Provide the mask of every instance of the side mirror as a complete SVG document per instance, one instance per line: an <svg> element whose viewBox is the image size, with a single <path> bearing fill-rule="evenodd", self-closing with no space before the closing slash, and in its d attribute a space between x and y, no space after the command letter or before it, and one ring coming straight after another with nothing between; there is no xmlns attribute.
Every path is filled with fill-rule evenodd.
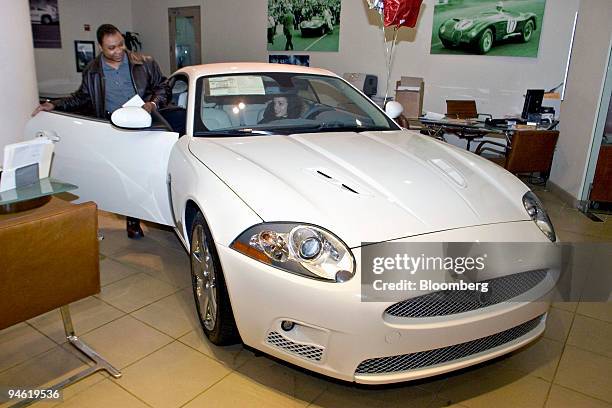
<svg viewBox="0 0 612 408"><path fill-rule="evenodd" d="M401 115L403 111L403 107L399 102L395 101L388 101L385 107L385 111L387 115L393 119L397 118Z"/></svg>
<svg viewBox="0 0 612 408"><path fill-rule="evenodd" d="M120 108L114 111L111 116L111 123L117 127L127 129L142 129L151 127L152 120L151 115L141 107L129 106Z"/></svg>

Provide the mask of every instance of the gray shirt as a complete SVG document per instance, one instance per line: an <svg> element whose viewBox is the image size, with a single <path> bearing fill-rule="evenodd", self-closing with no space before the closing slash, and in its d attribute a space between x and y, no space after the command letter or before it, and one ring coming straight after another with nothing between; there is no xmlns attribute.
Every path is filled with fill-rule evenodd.
<svg viewBox="0 0 612 408"><path fill-rule="evenodd" d="M114 111L119 108L136 94L132 80L127 57L127 54L124 54L124 58L119 67L115 69L106 62L102 56L102 61L105 84L105 110L112 113Z"/></svg>

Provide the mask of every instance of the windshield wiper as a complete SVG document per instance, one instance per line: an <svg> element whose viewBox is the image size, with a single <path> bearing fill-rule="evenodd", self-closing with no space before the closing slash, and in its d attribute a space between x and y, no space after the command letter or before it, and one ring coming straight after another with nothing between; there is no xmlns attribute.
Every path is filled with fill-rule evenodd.
<svg viewBox="0 0 612 408"><path fill-rule="evenodd" d="M194 136L238 136L261 135L271 135L275 133L268 130L255 129L249 128L240 128L238 129L224 129L204 131L199 131L194 133Z"/></svg>

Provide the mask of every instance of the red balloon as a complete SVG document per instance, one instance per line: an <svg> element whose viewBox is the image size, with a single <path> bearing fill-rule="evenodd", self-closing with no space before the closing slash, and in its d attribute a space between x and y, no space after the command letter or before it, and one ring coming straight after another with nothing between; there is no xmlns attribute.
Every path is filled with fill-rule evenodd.
<svg viewBox="0 0 612 408"><path fill-rule="evenodd" d="M384 0L384 27L394 26L401 27L399 26L415 27L416 25L421 5L423 0Z"/></svg>

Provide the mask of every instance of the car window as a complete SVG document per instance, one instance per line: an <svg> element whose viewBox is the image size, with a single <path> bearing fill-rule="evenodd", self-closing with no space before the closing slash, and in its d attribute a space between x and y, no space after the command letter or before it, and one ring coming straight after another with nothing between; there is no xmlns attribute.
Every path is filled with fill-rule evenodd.
<svg viewBox="0 0 612 408"><path fill-rule="evenodd" d="M234 136L240 134L282 134L314 132L384 130L398 130L397 126L368 99L340 78L318 75L291 73L260 73L256 74L221 75L198 78L196 85L196 105L194 115L194 135L209 136Z"/></svg>

